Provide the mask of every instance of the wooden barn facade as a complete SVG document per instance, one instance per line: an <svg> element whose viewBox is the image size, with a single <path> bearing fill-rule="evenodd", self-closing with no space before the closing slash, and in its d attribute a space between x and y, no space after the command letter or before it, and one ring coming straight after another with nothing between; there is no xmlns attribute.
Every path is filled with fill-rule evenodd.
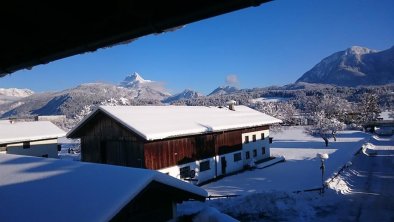
<svg viewBox="0 0 394 222"><path fill-rule="evenodd" d="M236 106L235 111L227 108L207 107L160 106L140 107L111 107L101 106L78 124L75 128L68 133L68 138L81 138L81 157L82 161L152 169L161 171L177 178L195 181L195 183L201 183L219 176L238 171L253 161L257 161L270 157L269 146L269 125L281 121L244 106Z"/></svg>

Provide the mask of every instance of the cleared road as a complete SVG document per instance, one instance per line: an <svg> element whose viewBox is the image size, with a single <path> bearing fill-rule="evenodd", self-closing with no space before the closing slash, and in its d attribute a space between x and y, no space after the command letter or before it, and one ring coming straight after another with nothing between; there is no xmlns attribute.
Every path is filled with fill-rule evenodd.
<svg viewBox="0 0 394 222"><path fill-rule="evenodd" d="M343 195L343 199L329 210L320 215L322 220L341 221L383 222L387 221L394 222L394 141L388 139L384 141L375 141L377 155L369 156L362 154L357 155L353 160L353 165L345 171L352 172L346 179L351 189L349 194Z"/></svg>

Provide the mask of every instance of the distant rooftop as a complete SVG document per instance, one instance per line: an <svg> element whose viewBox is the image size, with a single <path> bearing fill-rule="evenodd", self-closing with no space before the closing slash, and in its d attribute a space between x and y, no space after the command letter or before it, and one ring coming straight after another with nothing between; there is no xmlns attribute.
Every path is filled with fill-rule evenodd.
<svg viewBox="0 0 394 222"><path fill-rule="evenodd" d="M156 171L126 167L78 162L34 157L0 154L0 206L1 221L74 221L107 221L114 217L124 206L132 200L148 185L152 182L156 182L176 188L180 192L186 192L190 197L194 197L200 200L205 199L207 192L203 189Z"/></svg>
<svg viewBox="0 0 394 222"><path fill-rule="evenodd" d="M67 132L65 132L52 123L48 121L41 121L19 122L15 122L11 123L11 121L1 120L0 123L0 144L13 143L27 141L49 139L56 138L65 136Z"/></svg>
<svg viewBox="0 0 394 222"><path fill-rule="evenodd" d="M101 106L86 117L73 129L67 135L67 137L75 137L75 133L98 112L101 111L108 115L126 127L139 135L146 140L155 140L173 137L230 130L253 127L272 124L281 122L281 120L275 118L245 106L235 106L235 111L229 109L225 107L191 106Z"/></svg>

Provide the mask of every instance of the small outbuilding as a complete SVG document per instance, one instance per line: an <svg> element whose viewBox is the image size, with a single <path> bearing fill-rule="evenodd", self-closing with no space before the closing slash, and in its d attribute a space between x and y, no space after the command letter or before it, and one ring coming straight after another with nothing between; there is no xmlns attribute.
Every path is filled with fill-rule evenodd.
<svg viewBox="0 0 394 222"><path fill-rule="evenodd" d="M23 156L17 155L0 154L0 212L1 221L28 221L55 222L118 221L168 221L176 218L176 204L183 201L192 200L205 201L207 193L204 189L153 170L141 169L100 164L84 163L77 161L71 161Z"/></svg>
<svg viewBox="0 0 394 222"><path fill-rule="evenodd" d="M250 165L250 161L260 161L270 157L269 125L282 122L280 120L245 106L235 106L232 102L229 107L189 106L101 106L92 112L67 134L67 138L81 138L81 161L102 163L158 170L177 178L187 180L197 184L231 173L239 171Z"/></svg>
<svg viewBox="0 0 394 222"><path fill-rule="evenodd" d="M2 120L0 123L0 153L34 156L41 157L58 158L58 152L59 148L58 139L60 137L64 137L67 133L58 127L51 122L47 121L35 121L21 122L10 120Z"/></svg>

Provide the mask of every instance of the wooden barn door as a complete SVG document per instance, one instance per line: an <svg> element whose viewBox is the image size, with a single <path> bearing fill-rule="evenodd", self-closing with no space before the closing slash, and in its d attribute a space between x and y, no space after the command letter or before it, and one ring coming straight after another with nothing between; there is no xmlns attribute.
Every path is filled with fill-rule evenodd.
<svg viewBox="0 0 394 222"><path fill-rule="evenodd" d="M105 163L115 165L127 166L126 160L127 158L125 152L124 141L113 140L110 140L103 142L102 152L102 162Z"/></svg>
<svg viewBox="0 0 394 222"><path fill-rule="evenodd" d="M102 142L101 153L101 162L114 165L128 166L135 167L144 168L144 161L143 156L142 145L135 142L122 140L110 140Z"/></svg>

